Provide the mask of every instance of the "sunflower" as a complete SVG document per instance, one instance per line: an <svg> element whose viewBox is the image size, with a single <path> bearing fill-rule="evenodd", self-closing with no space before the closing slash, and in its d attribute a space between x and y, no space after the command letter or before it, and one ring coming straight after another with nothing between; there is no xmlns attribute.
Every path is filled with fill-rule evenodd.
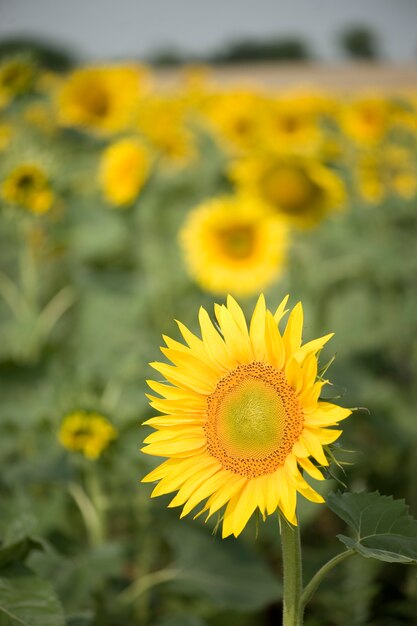
<svg viewBox="0 0 417 626"><path fill-rule="evenodd" d="M4 151L9 145L11 140L13 136L13 132L12 128L9 124L5 124L0 122L0 152Z"/></svg>
<svg viewBox="0 0 417 626"><path fill-rule="evenodd" d="M388 131L392 120L391 112L391 104L385 99L378 96L365 97L349 102L342 108L340 120L342 129L348 136L360 145L365 146L373 145L381 141L386 135Z"/></svg>
<svg viewBox="0 0 417 626"><path fill-rule="evenodd" d="M110 422L103 416L99 414L82 411L77 411L66 416L63 420L60 430L58 434L58 438L63 447L71 451L81 452L86 457L93 460L97 459L109 445L111 441L117 438L117 432Z"/></svg>
<svg viewBox="0 0 417 626"><path fill-rule="evenodd" d="M226 196L209 200L194 209L189 215L180 233L180 241L189 273L200 284L202 288L215 293L232 293L248 296L257 292L277 278L282 268L287 245L287 229L282 219L275 215L257 200L247 196Z"/></svg>
<svg viewBox="0 0 417 626"><path fill-rule="evenodd" d="M204 116L212 130L223 143L226 149L241 152L252 148L258 143L265 99L259 94L249 90L232 90L232 91L216 93L209 99L204 111Z"/></svg>
<svg viewBox="0 0 417 626"><path fill-rule="evenodd" d="M256 196L273 209L282 214L296 226L308 227L317 223L328 213L341 207L345 197L344 186L339 177L328 168L314 160L281 155L266 154L249 156L236 162L230 169L230 174L241 191Z"/></svg>
<svg viewBox="0 0 417 626"><path fill-rule="evenodd" d="M277 326L285 313L286 297L274 314L266 309L265 298L260 295L248 328L243 312L234 299L229 295L226 306L214 306L218 327L211 321L206 309L200 308L201 339L179 323L186 345L166 337L167 348L160 349L173 365L157 362L151 364L170 384L148 381L149 387L162 397L150 395L151 406L163 414L144 422L157 430L146 438L143 453L168 458L144 478L144 482L160 481L153 491L152 497L178 491L169 506L184 506L181 518L205 500L201 513L208 512L208 518L227 504L223 519L222 537L239 535L257 508L264 517L279 510L291 524L297 525L296 506L297 492L313 502L323 502L323 498L303 479L302 470L316 479L323 479L323 474L310 457L322 467L329 464L324 447L338 439L342 431L330 428L350 414L349 410L319 399L321 390L326 382L319 378L317 353L332 335L330 334L302 345L303 308L300 302L292 310L283 335Z"/></svg>
<svg viewBox="0 0 417 626"><path fill-rule="evenodd" d="M0 192L3 199L13 205L17 205L26 210L34 214L43 214L47 212L52 208L55 198L46 173L40 166L32 163L26 163L18 166L11 171L3 182L1 188Z"/></svg>
<svg viewBox="0 0 417 626"><path fill-rule="evenodd" d="M5 59L0 65L0 106L6 105L15 98L24 94L31 90L33 86L36 72L36 66L28 58L18 56Z"/></svg>
<svg viewBox="0 0 417 626"><path fill-rule="evenodd" d="M265 110L261 120L261 135L260 142L265 148L274 152L287 153L313 154L317 152L321 147L325 138L321 125L321 121L324 116L328 116L334 103L329 99L312 92L294 92L284 96L271 98L265 104Z"/></svg>
<svg viewBox="0 0 417 626"><path fill-rule="evenodd" d="M71 126L80 127L91 131L108 134L123 130L131 123L139 99L147 85L147 72L141 66L131 65L124 66L93 66L75 70L63 84L59 92L57 104L59 122L64 126Z"/></svg>
<svg viewBox="0 0 417 626"><path fill-rule="evenodd" d="M100 184L106 199L110 204L120 207L126 206L133 202L139 193L147 179L149 173L150 163L148 152L140 141L133 139L122 139L109 146L104 152L101 159L99 176L100 180Z"/></svg>
<svg viewBox="0 0 417 626"><path fill-rule="evenodd" d="M361 155L358 161L356 175L359 189L363 198L367 201L374 204L381 202L388 196L395 195L406 200L414 197L417 192L417 162L414 150L402 145L391 144L383 147L380 151L372 151Z"/></svg>
<svg viewBox="0 0 417 626"><path fill-rule="evenodd" d="M138 109L137 128L165 165L176 166L184 166L194 159L196 152L194 138L187 125L187 110L186 103L182 98L175 96L151 95L153 96L142 100Z"/></svg>

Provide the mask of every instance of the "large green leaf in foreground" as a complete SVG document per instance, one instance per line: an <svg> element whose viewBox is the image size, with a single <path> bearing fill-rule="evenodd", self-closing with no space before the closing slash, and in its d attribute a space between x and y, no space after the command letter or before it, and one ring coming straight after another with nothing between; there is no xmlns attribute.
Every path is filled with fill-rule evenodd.
<svg viewBox="0 0 417 626"><path fill-rule="evenodd" d="M346 522L353 531L353 537L338 535L339 540L349 548L367 558L373 558L383 561L401 563L417 563L417 521L409 515L408 508L403 500L395 500L390 496L382 496L378 492L368 493L339 493L331 493L326 500L329 507L333 512Z"/></svg>
<svg viewBox="0 0 417 626"><path fill-rule="evenodd" d="M64 626L65 621L61 606L50 583L39 578L23 566L18 565L0 570L0 615L7 616L8 623L26 626Z"/></svg>

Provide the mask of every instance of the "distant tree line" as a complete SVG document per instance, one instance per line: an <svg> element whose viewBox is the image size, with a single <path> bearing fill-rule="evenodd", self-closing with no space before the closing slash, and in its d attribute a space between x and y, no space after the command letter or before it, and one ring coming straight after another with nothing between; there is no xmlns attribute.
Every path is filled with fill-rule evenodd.
<svg viewBox="0 0 417 626"><path fill-rule="evenodd" d="M173 48L162 48L149 56L146 60L153 65L161 67L166 66L176 66L191 62L219 64L224 64L245 62L286 61L301 61L314 60L315 56L309 45L303 40L294 36L280 37L256 39L244 39L238 40L207 56L195 56L183 53ZM35 39L27 39L15 37L0 43L0 58L18 52L31 53L43 66L53 70L62 71L71 67L75 61L74 57L69 50L48 42ZM381 58L377 35L370 28L358 25L349 27L338 36L338 43L345 57L358 60L377 60Z"/></svg>

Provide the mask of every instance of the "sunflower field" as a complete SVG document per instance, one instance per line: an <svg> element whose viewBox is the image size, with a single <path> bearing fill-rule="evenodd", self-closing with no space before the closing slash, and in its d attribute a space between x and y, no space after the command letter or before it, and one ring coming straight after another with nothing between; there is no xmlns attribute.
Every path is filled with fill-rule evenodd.
<svg viewBox="0 0 417 626"><path fill-rule="evenodd" d="M0 60L0 564L0 626L269 626L280 623L283 597L278 510L290 524L300 524L304 549L303 578L307 582L318 568L341 551L341 540L352 552L318 588L306 610L305 626L394 626L417 623L417 531L408 514L417 515L417 91L339 94L308 88L278 90L260 86L217 84L207 67L188 67L164 83L144 65L133 63L77 67L67 72L51 71L30 55L16 54ZM404 520L395 550L386 537L376 545L351 539L356 517L341 511L350 497L372 491L360 512L363 521L372 498L390 516ZM290 429L274 422L236 427L235 414L248 416L255 397L268 415L298 415ZM291 315L282 336L277 326L287 304ZM275 451L283 433L292 438L287 452ZM224 415L221 433L209 419ZM264 476L278 480L275 492ZM387 522L382 514L373 535ZM272 387L284 397L278 406ZM201 398L212 394L204 412ZM203 411L208 419L203 428L199 420ZM339 430L328 429L346 418Z"/></svg>

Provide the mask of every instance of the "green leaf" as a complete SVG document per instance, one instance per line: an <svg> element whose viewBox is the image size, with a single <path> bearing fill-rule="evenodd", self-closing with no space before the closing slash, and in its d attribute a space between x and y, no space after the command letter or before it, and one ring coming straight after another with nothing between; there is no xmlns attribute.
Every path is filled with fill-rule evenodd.
<svg viewBox="0 0 417 626"><path fill-rule="evenodd" d="M47 548L45 542L41 539L32 535L34 528L34 520L31 516L23 515L15 520L6 530L3 542L0 543L0 568L4 567L14 562L23 561L32 550L43 550Z"/></svg>
<svg viewBox="0 0 417 626"><path fill-rule="evenodd" d="M33 575L31 571L22 566L14 566L0 570L0 615L6 616L11 624L18 624L22 626L64 626L65 621L61 605L51 585L47 582Z"/></svg>
<svg viewBox="0 0 417 626"><path fill-rule="evenodd" d="M204 622L198 617L190 614L183 613L171 616L167 616L159 620L155 626L205 626L205 622Z"/></svg>
<svg viewBox="0 0 417 626"><path fill-rule="evenodd" d="M353 531L353 537L338 535L339 540L349 548L367 558L373 558L387 562L406 563L417 563L417 521L409 515L407 506L403 500L395 500L390 496L382 496L378 492L368 493L343 493L337 492L329 495L326 500L329 507L333 512L346 522Z"/></svg>
<svg viewBox="0 0 417 626"><path fill-rule="evenodd" d="M281 587L279 582L258 556L241 542L233 539L223 540L210 534L208 530L183 524L171 527L167 536L177 555L175 565L180 571L177 579L169 585L174 586L178 592L200 593L208 596L213 603L220 607L243 611L257 610L274 602L281 596Z"/></svg>

